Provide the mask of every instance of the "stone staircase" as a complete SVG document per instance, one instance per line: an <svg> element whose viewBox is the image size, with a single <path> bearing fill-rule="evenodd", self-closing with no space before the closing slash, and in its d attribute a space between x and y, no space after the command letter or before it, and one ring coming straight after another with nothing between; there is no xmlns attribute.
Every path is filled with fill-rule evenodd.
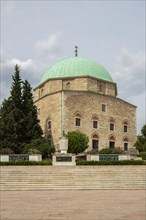
<svg viewBox="0 0 146 220"><path fill-rule="evenodd" d="M123 166L117 165L119 166L65 166L61 167L57 166L0 166L0 189L3 190L72 190L70 189L76 190L80 189L85 190L108 189L138 189L143 190L141 189L146 189L146 166Z"/></svg>

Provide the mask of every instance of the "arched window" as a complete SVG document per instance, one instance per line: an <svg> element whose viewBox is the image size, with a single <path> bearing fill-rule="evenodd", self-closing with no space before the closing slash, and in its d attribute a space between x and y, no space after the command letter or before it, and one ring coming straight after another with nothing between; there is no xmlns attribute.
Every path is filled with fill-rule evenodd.
<svg viewBox="0 0 146 220"><path fill-rule="evenodd" d="M52 124L51 125L51 120L50 117L47 121L47 130L51 130Z"/></svg>
<svg viewBox="0 0 146 220"><path fill-rule="evenodd" d="M109 138L109 148L113 148L111 149L115 148L115 138L112 134Z"/></svg>
<svg viewBox="0 0 146 220"><path fill-rule="evenodd" d="M94 149L98 149L99 147L99 138L97 134L93 134L92 137L92 148Z"/></svg>
<svg viewBox="0 0 146 220"><path fill-rule="evenodd" d="M128 122L129 121L125 120L123 122L123 129L124 133L127 133L128 131Z"/></svg>
<svg viewBox="0 0 146 220"><path fill-rule="evenodd" d="M81 125L81 117L80 113L76 113L75 116L75 126L80 127Z"/></svg>
<svg viewBox="0 0 146 220"><path fill-rule="evenodd" d="M109 126L110 124L110 131L114 131L115 129L115 120L112 118L110 118L109 122L110 122Z"/></svg>
<svg viewBox="0 0 146 220"><path fill-rule="evenodd" d="M124 151L128 151L129 145L128 141L129 143L129 139L126 137L123 139L124 144L123 148L124 146Z"/></svg>
<svg viewBox="0 0 146 220"><path fill-rule="evenodd" d="M98 117L95 115L93 115L92 118L92 127L96 129L97 127L98 129Z"/></svg>
<svg viewBox="0 0 146 220"><path fill-rule="evenodd" d="M69 90L70 90L71 86L71 83L69 82L67 83L66 84L66 89Z"/></svg>

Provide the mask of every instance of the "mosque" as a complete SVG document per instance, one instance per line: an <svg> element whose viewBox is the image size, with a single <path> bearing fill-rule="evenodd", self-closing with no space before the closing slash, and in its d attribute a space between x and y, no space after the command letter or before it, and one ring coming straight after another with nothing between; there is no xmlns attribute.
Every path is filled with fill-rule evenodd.
<svg viewBox="0 0 146 220"><path fill-rule="evenodd" d="M136 106L125 101L117 97L117 84L113 81L111 76L105 68L101 65L92 60L82 57L77 56L77 49L74 57L66 58L56 63L45 72L38 86L34 90L35 105L37 106L39 120L45 136L51 145L52 144L58 149L60 138L69 131L80 131L86 134L89 138L89 150L94 149L101 149L107 147L111 148L120 147L125 151L132 147L136 139Z"/></svg>

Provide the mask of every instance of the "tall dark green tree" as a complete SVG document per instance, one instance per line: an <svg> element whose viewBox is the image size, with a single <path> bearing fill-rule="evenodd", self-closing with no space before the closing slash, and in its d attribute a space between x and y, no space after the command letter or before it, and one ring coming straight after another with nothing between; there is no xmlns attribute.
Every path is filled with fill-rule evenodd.
<svg viewBox="0 0 146 220"><path fill-rule="evenodd" d="M33 98L32 89L30 84L26 79L23 84L22 101L22 106L25 117L24 119L25 129L25 141L26 143L30 143L31 140L35 139L40 138L43 133L41 128L39 124L39 121L37 115L37 109L35 105L34 106Z"/></svg>
<svg viewBox="0 0 146 220"><path fill-rule="evenodd" d="M12 122L11 113L12 107L12 103L10 98L6 99L5 98L0 109L0 145L1 149L3 147L10 147L11 144L12 132L13 134L12 130L12 126L11 128ZM8 134L10 135L7 135Z"/></svg>
<svg viewBox="0 0 146 220"><path fill-rule="evenodd" d="M10 97L6 100L5 99L3 103L0 111L1 113L1 118L0 122L2 131L0 133L1 133L0 144L1 147L10 147L15 153L19 153L21 150L21 145L24 139L23 119L24 117L22 109L22 89L21 85L22 83L20 75L20 69L18 65L16 65L14 74L12 76L12 80L13 80L10 93Z"/></svg>
<svg viewBox="0 0 146 220"><path fill-rule="evenodd" d="M1 135L0 140L0 146L3 147L9 147L15 151L17 153L21 152L20 151L21 144L23 140L23 116L22 105L21 84L22 82L20 76L20 70L18 65L16 65L15 68L15 72L13 76L12 77L13 80L11 89L10 94L11 94L9 98L4 100L0 112L1 116L0 123L0 130L1 128L0 135Z"/></svg>
<svg viewBox="0 0 146 220"><path fill-rule="evenodd" d="M37 118L37 112L36 108L33 103L33 96L31 90L30 84L26 80L24 83L22 89L22 83L23 83L20 76L20 69L18 65L16 65L14 74L12 77L12 85L10 93L10 97L8 99L4 100L0 109L0 147L3 148L10 148L16 153L21 153L26 143L30 143L33 139L41 137L42 133L42 131L38 123L39 122Z"/></svg>
<svg viewBox="0 0 146 220"><path fill-rule="evenodd" d="M23 143L25 138L24 121L24 116L22 106L22 81L20 75L20 68L17 64L15 67L15 72L13 76L12 77L13 82L12 83L11 92L10 90L11 96L10 95L11 101L11 113L10 113L12 120L12 128L13 134L12 143L14 143L14 148L15 149L11 148L17 153L21 152L22 144Z"/></svg>

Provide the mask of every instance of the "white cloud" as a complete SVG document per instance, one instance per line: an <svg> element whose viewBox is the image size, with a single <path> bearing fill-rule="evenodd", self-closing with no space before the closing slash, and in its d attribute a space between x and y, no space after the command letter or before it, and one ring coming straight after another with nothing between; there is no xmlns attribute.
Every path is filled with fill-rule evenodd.
<svg viewBox="0 0 146 220"><path fill-rule="evenodd" d="M145 82L146 78L145 73L145 54L143 51L139 51L134 53L131 53L127 48L123 48L120 52L113 67L113 73L112 75L114 80L117 84L118 90L118 96L123 99L137 106L137 130L139 134L142 127L146 122L145 113L146 109L145 108Z"/></svg>
<svg viewBox="0 0 146 220"><path fill-rule="evenodd" d="M6 63L3 63L3 66L14 67L17 63L18 65L19 66L24 69L25 69L29 68L32 64L33 63L32 59L29 59L25 61L20 61L22 60L15 58L11 58L13 59L8 59L4 62Z"/></svg>
<svg viewBox="0 0 146 220"><path fill-rule="evenodd" d="M139 95L145 90L145 54L143 51L139 51L135 53L131 53L127 48L122 48L124 49L121 49L120 53L116 61L114 66L113 64L113 78L116 83L117 81L118 87L118 94L123 98L129 99L131 97Z"/></svg>
<svg viewBox="0 0 146 220"><path fill-rule="evenodd" d="M59 41L61 36L62 36L61 32L57 32L52 34L51 34L47 39L38 41L37 43L36 41L35 47L35 51L40 54L38 55L44 56L52 60L53 59L55 58L56 54L60 53L61 50L59 46Z"/></svg>
<svg viewBox="0 0 146 220"><path fill-rule="evenodd" d="M146 125L146 96L145 91L141 94L130 98L132 99L128 100L138 107L137 110L137 129L139 135L141 132L141 128L142 128L145 123Z"/></svg>
<svg viewBox="0 0 146 220"><path fill-rule="evenodd" d="M7 52L3 50L1 50L1 73L2 71L1 78L2 79L1 86L1 102L4 98L9 96L10 87L12 82L12 75L14 72L14 67L17 63L20 67L22 80L28 79L27 80L31 83L32 87L34 87L39 84L41 78L43 74L49 67L53 62L59 58L58 56L61 52L59 41L61 36L61 32L57 32L52 34L45 40L41 40L36 42L35 47L35 53L33 57L25 60L23 60L16 58L12 58L10 54L10 53Z"/></svg>

